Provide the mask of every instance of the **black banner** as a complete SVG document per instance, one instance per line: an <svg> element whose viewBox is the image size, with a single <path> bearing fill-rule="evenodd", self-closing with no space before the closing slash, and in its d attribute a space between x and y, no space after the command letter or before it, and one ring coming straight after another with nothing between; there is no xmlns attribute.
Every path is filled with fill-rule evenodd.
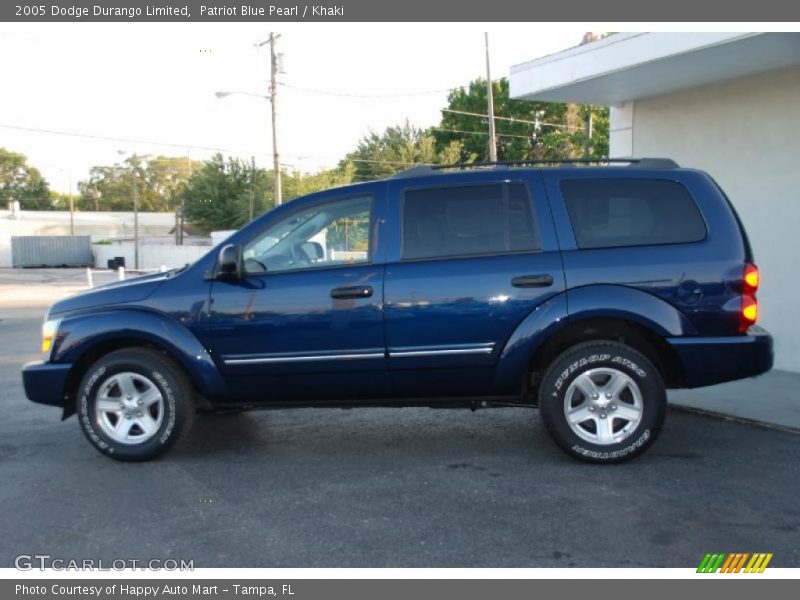
<svg viewBox="0 0 800 600"><path fill-rule="evenodd" d="M336 579L332 580L263 580L123 579L85 580L68 579L58 580L7 580L0 582L0 596L5 600L163 600L167 599L178 600L346 600L375 599L388 600L457 598L461 600L484 600L498 598L505 600L530 600L536 598L646 598L653 600L681 597L717 597L733 600L757 596L766 598L791 597L796 586L793 580L765 579L758 576L727 578L717 575L698 575L697 579L648 580L644 579L622 580L548 580L526 579L498 580L363 580Z"/></svg>
<svg viewBox="0 0 800 600"><path fill-rule="evenodd" d="M46 2L19 0L0 4L0 20L35 22L103 21L198 22L226 21L283 23L288 22L451 22L590 21L613 22L771 22L800 20L800 3L783 0L762 0L756 3L737 0L723 3L716 0L673 0L669 2L643 2L639 0L574 0L570 2L522 2L518 0L493 0L489 2L469 2L462 0L407 0L386 2L374 0L319 0L312 2L261 0L153 0L149 2L134 0L51 0Z"/></svg>

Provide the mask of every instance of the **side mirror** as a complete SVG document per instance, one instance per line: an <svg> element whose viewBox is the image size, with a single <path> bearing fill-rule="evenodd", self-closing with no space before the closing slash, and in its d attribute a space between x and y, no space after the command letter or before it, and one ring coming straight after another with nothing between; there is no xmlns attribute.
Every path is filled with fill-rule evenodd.
<svg viewBox="0 0 800 600"><path fill-rule="evenodd" d="M219 276L227 278L237 278L241 276L242 272L242 257L241 246L229 244L222 247L218 255L217 272Z"/></svg>
<svg viewBox="0 0 800 600"><path fill-rule="evenodd" d="M310 241L302 244L301 248L308 258L312 261L316 261L324 258L324 250L322 246L319 242Z"/></svg>

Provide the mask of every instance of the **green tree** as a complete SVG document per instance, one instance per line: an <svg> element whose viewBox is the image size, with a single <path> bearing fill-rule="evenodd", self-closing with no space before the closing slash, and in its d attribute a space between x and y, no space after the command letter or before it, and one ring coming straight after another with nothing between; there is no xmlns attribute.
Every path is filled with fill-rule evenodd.
<svg viewBox="0 0 800 600"><path fill-rule="evenodd" d="M11 201L19 201L21 209L32 210L49 210L53 208L48 184L37 168L27 164L27 159L23 154L12 152L0 147L0 205L5 206Z"/></svg>
<svg viewBox="0 0 800 600"><path fill-rule="evenodd" d="M148 157L134 155L127 158L124 162L108 166L96 166L91 169L88 180L79 182L78 187L80 195L76 204L81 210L131 211L133 204L133 186L135 177L139 210L162 212L172 210L176 204L178 191L189 178L193 169L200 168L201 164L186 157L168 157L164 156Z"/></svg>
<svg viewBox="0 0 800 600"><path fill-rule="evenodd" d="M580 136L580 143L585 144L585 148L588 149L586 156L592 158L604 158L608 157L609 151L609 107L591 105L580 105L581 120L585 123L591 114L591 136L587 139L585 135Z"/></svg>
<svg viewBox="0 0 800 600"><path fill-rule="evenodd" d="M67 193L57 192L55 191L50 191L50 200L53 210L66 211L70 209L69 194ZM75 199L73 196L73 203Z"/></svg>
<svg viewBox="0 0 800 600"><path fill-rule="evenodd" d="M402 125L389 127L382 134L372 131L361 140L355 150L347 155L340 164L341 169L350 162L354 166L353 179L359 181L378 179L390 176L399 171L410 168L418 164L431 164L455 162L462 153L461 141L454 139L437 147L436 139L430 132L413 127L407 121Z"/></svg>
<svg viewBox="0 0 800 600"><path fill-rule="evenodd" d="M508 80L503 78L493 82L493 88L497 153L498 160L551 159L580 157L584 155L594 158L607 157L608 121L608 108L560 103L514 100L509 98ZM484 116L487 112L487 84L485 79L479 79L451 92L439 126L431 129L439 152L454 142L461 142L461 151L458 162L487 161L489 156L488 118ZM590 113L593 121L593 132L591 140L586 139L585 124Z"/></svg>
<svg viewBox="0 0 800 600"><path fill-rule="evenodd" d="M315 173L303 173L298 171L290 172L284 172L282 182L284 199L288 201L297 197L351 183L355 176L355 167L352 162L344 161L340 166L334 169L322 170ZM272 197L270 190L270 198Z"/></svg>
<svg viewBox="0 0 800 600"><path fill-rule="evenodd" d="M274 201L272 173L258 168L253 172L250 162L232 158L225 159L220 153L202 165L180 189L176 199L185 203L185 216L188 221L196 225L205 232L216 230L237 229L249 221L251 196L253 200L253 216L257 216L272 207Z"/></svg>

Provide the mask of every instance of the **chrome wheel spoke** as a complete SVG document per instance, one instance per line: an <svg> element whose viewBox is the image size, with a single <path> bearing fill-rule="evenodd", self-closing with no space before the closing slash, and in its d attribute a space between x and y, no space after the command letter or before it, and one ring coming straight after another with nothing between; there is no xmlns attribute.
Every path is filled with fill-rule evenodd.
<svg viewBox="0 0 800 600"><path fill-rule="evenodd" d="M158 428L158 424L152 417L149 413L144 413L142 417L137 418L135 422L141 429L144 435L148 437L152 436Z"/></svg>
<svg viewBox="0 0 800 600"><path fill-rule="evenodd" d="M614 441L614 437L611 419L607 418L596 419L597 439L600 444L609 444Z"/></svg>
<svg viewBox="0 0 800 600"><path fill-rule="evenodd" d="M118 413L121 411L120 400L107 397L103 397L98 399L96 405L97 410L106 413Z"/></svg>
<svg viewBox="0 0 800 600"><path fill-rule="evenodd" d="M639 420L641 416L641 410L636 406L625 403L618 403L614 412L614 417L626 420L631 422L635 422Z"/></svg>
<svg viewBox="0 0 800 600"><path fill-rule="evenodd" d="M604 393L610 394L611 399L618 399L619 395L627 388L629 379L621 373L617 372L617 373L612 374L609 380L604 387Z"/></svg>
<svg viewBox="0 0 800 600"><path fill-rule="evenodd" d="M596 385L588 373L583 373L575 379L574 384L581 393L588 399L597 397L599 392Z"/></svg>
<svg viewBox="0 0 800 600"><path fill-rule="evenodd" d="M124 417L120 415L114 427L114 431L115 431L119 439L123 439L127 438L133 425L133 421Z"/></svg>
<svg viewBox="0 0 800 600"><path fill-rule="evenodd" d="M144 408L150 408L154 404L162 400L162 396L158 389L154 386L152 386L139 397L143 404Z"/></svg>
<svg viewBox="0 0 800 600"><path fill-rule="evenodd" d="M129 373L125 373L117 376L116 380L124 397L133 397L139 394L138 393L134 383L133 375Z"/></svg>
<svg viewBox="0 0 800 600"><path fill-rule="evenodd" d="M589 408L588 404L584 403L567 414L568 421L572 424L576 424L584 422L588 420L593 419L593 415Z"/></svg>

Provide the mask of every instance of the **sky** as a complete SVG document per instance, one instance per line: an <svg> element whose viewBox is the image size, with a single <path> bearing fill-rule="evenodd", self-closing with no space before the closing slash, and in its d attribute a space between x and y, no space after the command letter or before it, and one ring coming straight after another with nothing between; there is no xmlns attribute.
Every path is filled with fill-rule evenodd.
<svg viewBox="0 0 800 600"><path fill-rule="evenodd" d="M271 168L272 148L269 103L265 98L243 95L216 98L217 90L268 94L269 51L254 47L269 34L269 23L194 23L160 24L130 23L0 23L0 55L4 57L0 90L0 147L25 154L56 190L66 192L87 176L91 166L121 162L128 153L208 158L216 149L248 160L254 154L258 165ZM277 99L279 148L285 167L308 172L335 165L365 135L405 121L419 127L436 125L446 104L447 90L485 75L484 24L386 24L340 25L300 23L281 25L278 51L284 54L284 69ZM492 78L508 76L511 66L576 45L586 29L584 24L508 24L489 26ZM23 128L97 136L113 140L13 129Z"/></svg>

